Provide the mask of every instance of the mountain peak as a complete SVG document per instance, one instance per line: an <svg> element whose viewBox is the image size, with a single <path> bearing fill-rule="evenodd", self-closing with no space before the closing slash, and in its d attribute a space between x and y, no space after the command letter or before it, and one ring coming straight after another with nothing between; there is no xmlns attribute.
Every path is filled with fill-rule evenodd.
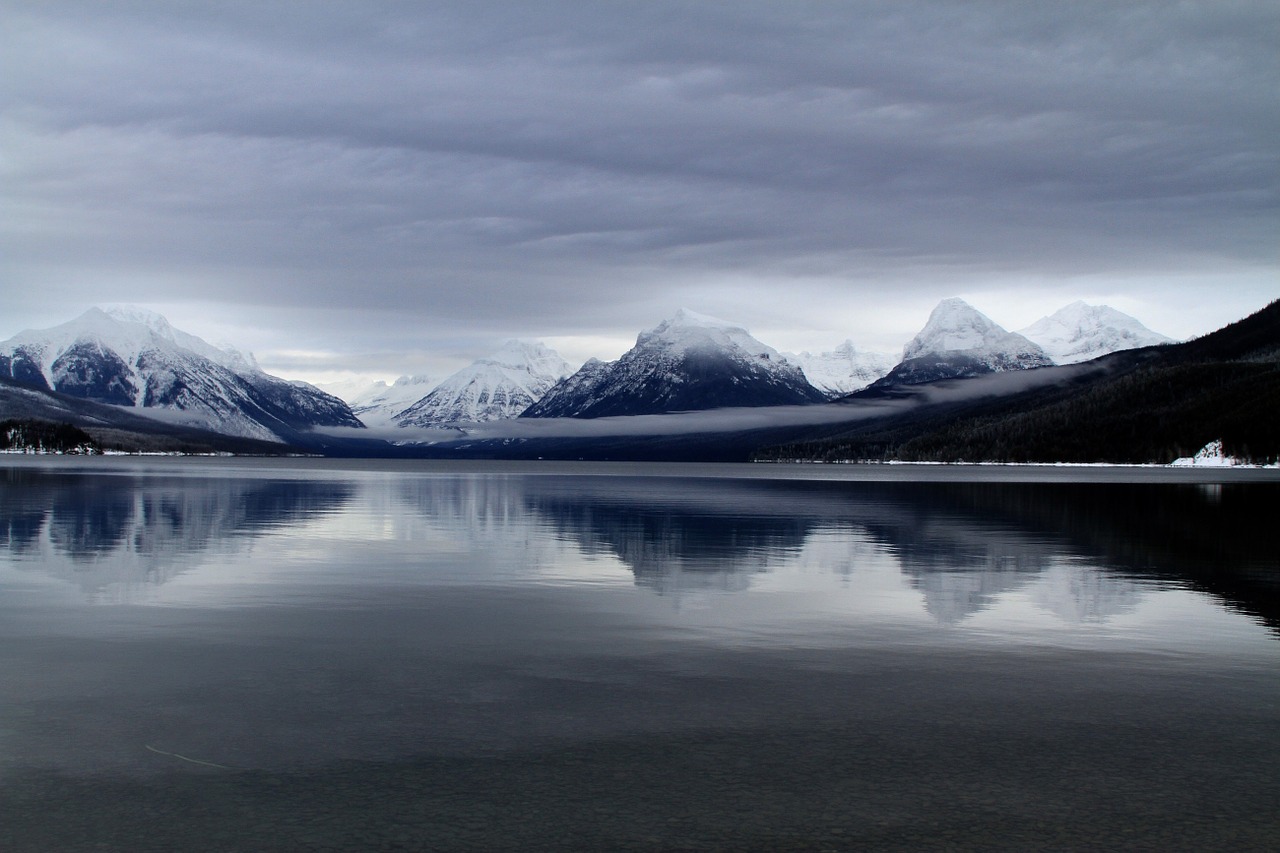
<svg viewBox="0 0 1280 853"><path fill-rule="evenodd" d="M568 366L555 350L539 341L529 341L521 339L508 339L493 353L476 361L476 365L489 364L524 370L533 370L540 373L548 372L557 373L557 380L569 372Z"/></svg>
<svg viewBox="0 0 1280 853"><path fill-rule="evenodd" d="M935 307L921 332L905 346L902 361L881 379L872 384L873 388L924 383L944 379L969 377L988 373L1047 366L1054 363L1045 351L1022 335L1007 331L962 299L949 297Z"/></svg>
<svg viewBox="0 0 1280 853"><path fill-rule="evenodd" d="M70 321L46 330L24 332L0 344L0 375L37 389L52 391L98 403L141 409L166 410L185 423L226 434L270 440L294 440L300 432L317 425L359 427L359 423L344 403L311 387L303 387L264 373L236 351L224 351L172 326L162 315L132 306L92 308Z"/></svg>
<svg viewBox="0 0 1280 853"><path fill-rule="evenodd" d="M1019 332L1040 345L1060 365L1090 360L1115 351L1172 342L1170 338L1149 329L1135 318L1106 305L1090 305L1082 301L1076 301L1041 319Z"/></svg>
<svg viewBox="0 0 1280 853"><path fill-rule="evenodd" d="M1011 334L968 303L956 296L941 301L932 311L925 326L904 349L903 360L930 354L958 351L986 350L1005 343L1004 339Z"/></svg>
<svg viewBox="0 0 1280 853"><path fill-rule="evenodd" d="M786 354L787 359L799 366L810 383L831 398L843 396L862 389L883 376L895 365L895 359L892 354L858 350L851 339L847 339L831 351L814 354L806 351L799 354Z"/></svg>
<svg viewBox="0 0 1280 853"><path fill-rule="evenodd" d="M493 354L479 359L448 377L426 395L396 413L391 413L390 420L402 427L430 427L459 422L482 422L516 417L539 399L556 383L572 372L571 366L554 350L542 343L512 339L507 341Z"/></svg>
<svg viewBox="0 0 1280 853"><path fill-rule="evenodd" d="M173 328L167 318L158 313L140 306L128 304L116 304L91 308L86 315L100 314L117 321L142 325L167 336L172 334Z"/></svg>
<svg viewBox="0 0 1280 853"><path fill-rule="evenodd" d="M662 325L675 326L693 326L717 328L737 328L737 325L724 320L681 307Z"/></svg>
<svg viewBox="0 0 1280 853"><path fill-rule="evenodd" d="M526 417L598 417L731 407L802 404L822 401L824 395L810 384L800 369L737 325L683 308L654 328L639 335L635 346L616 361L606 364L594 360L558 384L521 416Z"/></svg>

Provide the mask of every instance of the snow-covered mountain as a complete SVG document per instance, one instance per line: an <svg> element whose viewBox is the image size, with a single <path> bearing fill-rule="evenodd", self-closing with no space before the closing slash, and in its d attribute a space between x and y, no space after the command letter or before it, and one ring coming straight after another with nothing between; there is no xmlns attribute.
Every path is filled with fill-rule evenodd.
<svg viewBox="0 0 1280 853"><path fill-rule="evenodd" d="M807 381L802 371L773 349L752 338L744 328L681 308L673 317L638 336L636 345L612 364L591 360L577 373L559 383L521 417L574 417L589 418L732 407L818 403L827 397Z"/></svg>
<svg viewBox="0 0 1280 853"><path fill-rule="evenodd" d="M362 426L344 402L305 383L290 382L264 373L248 355L211 345L197 337L173 328L163 316L137 308L91 309L70 322L45 330L23 332L0 344L0 374L29 386L116 406L146 409L173 421L230 435L289 442L300 432L316 426Z"/></svg>
<svg viewBox="0 0 1280 853"><path fill-rule="evenodd" d="M887 353L857 350L851 340L847 340L834 350L817 354L802 352L798 354L784 353L787 360L799 365L810 383L831 398L840 397L861 389L887 374L895 363L895 357Z"/></svg>
<svg viewBox="0 0 1280 853"><path fill-rule="evenodd" d="M563 379L546 392L542 398L524 411L520 417L554 417L569 416L561 413L589 410L598 404L611 390L608 379L617 362L605 362L591 357L578 371Z"/></svg>
<svg viewBox="0 0 1280 853"><path fill-rule="evenodd" d="M511 340L490 357L482 358L447 378L428 394L403 410L392 419L400 427L429 427L460 422L482 422L516 417L538 400L554 385L572 372L572 367L555 351L541 343Z"/></svg>
<svg viewBox="0 0 1280 853"><path fill-rule="evenodd" d="M428 394L435 385L427 375L400 376L390 385L383 381L376 382L345 398L358 418L368 426L386 426L394 424L395 417Z"/></svg>
<svg viewBox="0 0 1280 853"><path fill-rule="evenodd" d="M1053 365L1052 359L1041 347L1019 334L1007 331L960 298L951 298L942 301L932 312L925 326L904 348L902 361L886 375L872 384L873 388L928 382L943 379L975 376L989 373Z"/></svg>
<svg viewBox="0 0 1280 853"><path fill-rule="evenodd" d="M1068 364L1086 361L1117 351L1173 342L1172 339L1149 329L1135 318L1106 305L1093 306L1081 301L1077 301L1019 331L1020 334L1042 347L1057 364Z"/></svg>

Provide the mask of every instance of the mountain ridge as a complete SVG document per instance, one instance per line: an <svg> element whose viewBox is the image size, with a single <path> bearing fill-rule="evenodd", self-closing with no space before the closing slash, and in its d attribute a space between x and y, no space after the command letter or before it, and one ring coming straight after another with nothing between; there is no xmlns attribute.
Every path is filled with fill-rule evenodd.
<svg viewBox="0 0 1280 853"><path fill-rule="evenodd" d="M27 330L0 344L0 375L34 388L119 407L163 411L189 425L206 430L267 441L294 442L300 433L317 426L363 427L344 402L305 383L291 382L264 373L251 358L235 351L218 349L197 337L173 328L162 316L140 309L90 309L75 319L46 330Z"/></svg>
<svg viewBox="0 0 1280 853"><path fill-rule="evenodd" d="M682 308L655 327L640 333L634 346L613 363L593 360L573 375L563 379L520 416L526 418L572 417L589 418L698 410L735 406L793 405L820 402L826 397L809 383L799 367L788 362L780 353L756 340L741 326Z"/></svg>
<svg viewBox="0 0 1280 853"><path fill-rule="evenodd" d="M809 439L760 450L757 459L1037 462L1068 462L1165 464L1195 453L1211 441L1222 440L1227 455L1255 461L1280 460L1280 303L1279 299L1254 314L1198 339L1178 344L1164 344L1116 352L1088 362L1049 369L1043 376L1055 380L1015 393L963 399L964 380L953 380L897 389L897 393L921 395L933 388L950 390L951 403L921 406L905 413L841 430L812 431ZM845 399L851 404L877 398L875 393L861 392Z"/></svg>

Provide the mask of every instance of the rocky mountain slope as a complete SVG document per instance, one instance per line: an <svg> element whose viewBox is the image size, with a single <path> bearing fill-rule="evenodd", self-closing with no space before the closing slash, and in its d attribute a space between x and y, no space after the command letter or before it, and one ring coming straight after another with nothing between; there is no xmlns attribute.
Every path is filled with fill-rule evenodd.
<svg viewBox="0 0 1280 853"><path fill-rule="evenodd" d="M300 432L319 426L362 427L345 402L304 383L294 383L264 373L248 355L215 347L194 336L173 328L163 316L137 309L91 309L74 320L46 330L24 332L0 344L0 375L33 389L49 391L94 402L135 409L179 425L265 441L293 441Z"/></svg>
<svg viewBox="0 0 1280 853"><path fill-rule="evenodd" d="M807 404L823 401L826 396L808 382L799 367L733 324L683 309L654 328L639 335L635 346L615 362L605 364L594 360L550 390L543 399L526 410L522 417L566 417L589 418L722 408Z"/></svg>

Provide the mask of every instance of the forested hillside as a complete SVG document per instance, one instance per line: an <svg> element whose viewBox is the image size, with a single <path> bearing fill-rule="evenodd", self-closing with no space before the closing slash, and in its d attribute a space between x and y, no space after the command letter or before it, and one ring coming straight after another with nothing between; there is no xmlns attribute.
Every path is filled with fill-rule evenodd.
<svg viewBox="0 0 1280 853"><path fill-rule="evenodd" d="M101 452L101 446L89 435L71 424L11 419L0 422L0 451L41 453L94 454Z"/></svg>
<svg viewBox="0 0 1280 853"><path fill-rule="evenodd" d="M1259 462L1280 459L1280 300L1246 319L1192 342L1108 355L1109 371L1086 383L1043 389L944 410L926 409L871 423L843 433L764 450L756 455L760 459L1049 462L1167 463L1192 454L1211 440L1222 439L1227 454Z"/></svg>

